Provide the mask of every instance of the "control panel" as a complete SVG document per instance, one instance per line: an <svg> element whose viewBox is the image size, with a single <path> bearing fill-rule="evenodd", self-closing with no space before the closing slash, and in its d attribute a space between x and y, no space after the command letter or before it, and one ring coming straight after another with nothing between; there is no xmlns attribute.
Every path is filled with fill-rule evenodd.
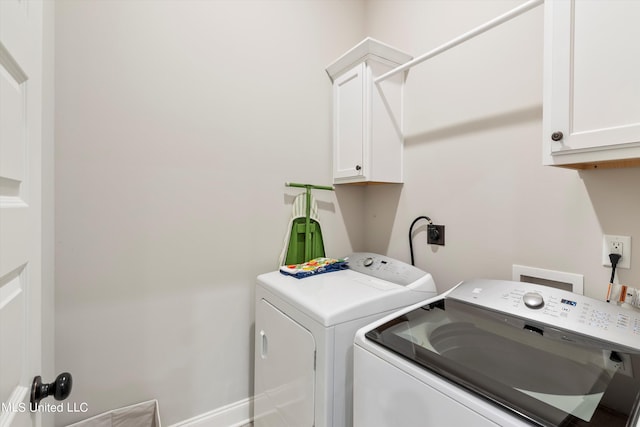
<svg viewBox="0 0 640 427"><path fill-rule="evenodd" d="M451 298L495 311L546 324L557 329L564 329L616 343L635 349L640 351L640 311L631 310L581 295L550 287L523 282L478 279L463 282L446 295L447 299Z"/></svg>
<svg viewBox="0 0 640 427"><path fill-rule="evenodd" d="M366 275L370 276L396 284L406 286L414 283L428 274L414 266L395 259L390 258L377 254L365 252L358 252L348 256L348 264L350 269Z"/></svg>

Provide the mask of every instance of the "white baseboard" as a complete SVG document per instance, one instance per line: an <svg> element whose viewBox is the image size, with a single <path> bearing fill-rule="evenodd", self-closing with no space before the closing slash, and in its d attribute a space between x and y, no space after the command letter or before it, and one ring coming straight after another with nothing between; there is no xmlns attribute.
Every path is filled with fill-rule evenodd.
<svg viewBox="0 0 640 427"><path fill-rule="evenodd" d="M253 405L253 398L252 397L230 404L181 422L174 424L169 427L240 427L252 421Z"/></svg>

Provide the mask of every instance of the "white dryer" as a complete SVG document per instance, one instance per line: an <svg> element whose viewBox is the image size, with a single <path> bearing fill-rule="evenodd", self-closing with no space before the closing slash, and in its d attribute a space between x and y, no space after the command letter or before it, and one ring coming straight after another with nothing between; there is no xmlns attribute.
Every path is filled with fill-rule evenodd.
<svg viewBox="0 0 640 427"><path fill-rule="evenodd" d="M358 331L355 338L354 357L354 427L470 426L479 427L553 426L638 427L640 396L640 313L559 289L526 283L494 280L473 280L461 284L449 292L427 301L401 310Z"/></svg>
<svg viewBox="0 0 640 427"><path fill-rule="evenodd" d="M437 292L431 275L405 263L372 253L355 253L348 257L349 269L320 274L300 279L284 275L277 271L258 276L256 290L254 413L254 426L259 427L347 427L352 425L353 343L355 333L359 328L401 308L435 296Z"/></svg>

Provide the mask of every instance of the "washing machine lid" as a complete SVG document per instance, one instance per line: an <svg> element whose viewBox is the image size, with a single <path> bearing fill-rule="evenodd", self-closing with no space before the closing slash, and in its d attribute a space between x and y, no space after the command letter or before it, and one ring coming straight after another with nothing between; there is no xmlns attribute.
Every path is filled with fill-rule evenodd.
<svg viewBox="0 0 640 427"><path fill-rule="evenodd" d="M436 295L436 287L430 274L399 261L371 253L357 253L349 256L350 269L331 272L299 279L284 275L277 271L257 276L258 286L262 286L324 326L327 327L406 306L425 300Z"/></svg>
<svg viewBox="0 0 640 427"><path fill-rule="evenodd" d="M366 333L366 338L479 396L540 426L625 426L637 424L640 399L640 350L589 335L557 327L563 323L571 323L572 314L598 331L603 328L601 302L567 292L547 289L534 285L503 281L496 282L476 281L461 285L447 296L401 315ZM492 307L485 302L473 303L473 294L498 286L500 298ZM494 308L506 302L512 312L519 309L536 310L535 316L515 315ZM552 324L531 319L542 315L545 304L550 312L561 315ZM544 293L547 299L533 309L526 305L540 302L528 302L529 292ZM559 296L558 306L553 303L550 295ZM614 314L624 309L612 307ZM511 297L520 293L519 302ZM631 326L626 333L635 334ZM630 313L618 313L626 317Z"/></svg>

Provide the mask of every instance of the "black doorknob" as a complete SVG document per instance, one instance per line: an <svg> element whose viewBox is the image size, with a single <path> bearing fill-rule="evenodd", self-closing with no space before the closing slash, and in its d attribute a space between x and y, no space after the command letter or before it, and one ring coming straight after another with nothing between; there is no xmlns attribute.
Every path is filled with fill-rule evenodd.
<svg viewBox="0 0 640 427"><path fill-rule="evenodd" d="M43 384L40 376L36 376L33 381L32 385L30 398L31 408L34 412L36 410L38 405L41 400L49 396L53 396L57 400L64 400L70 395L73 383L71 373L65 372L57 376L56 380L49 384Z"/></svg>

